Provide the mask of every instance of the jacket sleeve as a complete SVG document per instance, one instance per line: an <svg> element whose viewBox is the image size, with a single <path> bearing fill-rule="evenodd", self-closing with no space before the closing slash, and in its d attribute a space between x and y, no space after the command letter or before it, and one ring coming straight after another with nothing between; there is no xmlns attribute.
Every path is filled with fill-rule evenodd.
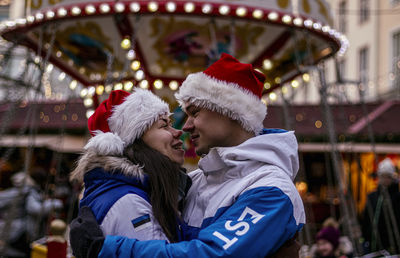
<svg viewBox="0 0 400 258"><path fill-rule="evenodd" d="M217 211L217 215L213 218L207 221L208 226L206 226L199 232L198 239L170 244L165 241L158 241L154 240L146 241L140 241L117 236L107 236L101 251L98 257L264 257L273 253L287 240L291 238L302 227L302 223L297 223L293 215L293 206L291 200L280 189L273 187L259 187L243 193L232 206L223 208Z"/></svg>
<svg viewBox="0 0 400 258"><path fill-rule="evenodd" d="M167 238L163 232L161 227L154 217L152 211L152 207L148 202L138 195L134 194L127 194L114 203L104 218L101 224L101 228L106 235L119 235L132 238L135 238L139 240L149 240L154 239L163 240L167 240Z"/></svg>

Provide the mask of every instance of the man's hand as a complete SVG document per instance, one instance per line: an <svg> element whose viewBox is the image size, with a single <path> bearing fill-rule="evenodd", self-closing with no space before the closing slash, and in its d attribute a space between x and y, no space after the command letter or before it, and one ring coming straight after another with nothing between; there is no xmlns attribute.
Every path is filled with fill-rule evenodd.
<svg viewBox="0 0 400 258"><path fill-rule="evenodd" d="M102 231L95 218L90 208L85 206L80 209L78 216L70 224L70 242L73 252L74 256L77 258L93 258L97 257L103 245L104 241L104 237Z"/></svg>

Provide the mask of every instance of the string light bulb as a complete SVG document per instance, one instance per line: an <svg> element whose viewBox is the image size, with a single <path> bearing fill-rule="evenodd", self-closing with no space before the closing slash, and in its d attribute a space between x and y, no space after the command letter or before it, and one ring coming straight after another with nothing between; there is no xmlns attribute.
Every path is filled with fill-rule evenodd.
<svg viewBox="0 0 400 258"><path fill-rule="evenodd" d="M174 91L178 89L178 85L179 86L177 81L173 80L171 82L170 80L169 87L170 89Z"/></svg>
<svg viewBox="0 0 400 258"><path fill-rule="evenodd" d="M173 2L168 2L166 5L166 10L169 12L174 12L176 9L176 4Z"/></svg>
<svg viewBox="0 0 400 258"><path fill-rule="evenodd" d="M137 71L140 67L141 65L140 61L136 60L131 63L131 66L130 66L133 71Z"/></svg>
<svg viewBox="0 0 400 258"><path fill-rule="evenodd" d="M158 79L154 81L154 87L157 89L162 89L163 87L163 82L159 79Z"/></svg>
<svg viewBox="0 0 400 258"><path fill-rule="evenodd" d="M76 89L76 88L78 84L76 80L72 80L69 85L69 88L72 90Z"/></svg>
<svg viewBox="0 0 400 258"><path fill-rule="evenodd" d="M124 38L121 42L121 47L124 49L129 49L131 46L131 40L128 38Z"/></svg>
<svg viewBox="0 0 400 258"><path fill-rule="evenodd" d="M147 80L142 80L139 84L140 88L145 89L146 89L150 86L149 85Z"/></svg>

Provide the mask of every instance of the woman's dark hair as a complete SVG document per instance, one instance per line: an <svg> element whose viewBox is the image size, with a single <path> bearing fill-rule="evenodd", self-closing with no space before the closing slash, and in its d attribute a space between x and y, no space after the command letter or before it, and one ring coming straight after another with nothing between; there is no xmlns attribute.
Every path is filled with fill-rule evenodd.
<svg viewBox="0 0 400 258"><path fill-rule="evenodd" d="M178 190L180 165L172 161L166 156L148 146L142 139L138 139L133 143L127 146L124 151L124 155L133 162L144 167L144 172L149 176L150 194L150 200L152 207L153 213L155 217L164 231L170 242L177 242L178 197Z"/></svg>

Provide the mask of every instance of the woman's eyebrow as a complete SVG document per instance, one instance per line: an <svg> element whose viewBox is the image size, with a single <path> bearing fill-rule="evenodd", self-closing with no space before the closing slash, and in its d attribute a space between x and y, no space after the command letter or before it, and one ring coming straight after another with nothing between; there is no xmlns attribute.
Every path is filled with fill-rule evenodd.
<svg viewBox="0 0 400 258"><path fill-rule="evenodd" d="M167 124L171 123L170 122L170 119L162 118L161 120Z"/></svg>

